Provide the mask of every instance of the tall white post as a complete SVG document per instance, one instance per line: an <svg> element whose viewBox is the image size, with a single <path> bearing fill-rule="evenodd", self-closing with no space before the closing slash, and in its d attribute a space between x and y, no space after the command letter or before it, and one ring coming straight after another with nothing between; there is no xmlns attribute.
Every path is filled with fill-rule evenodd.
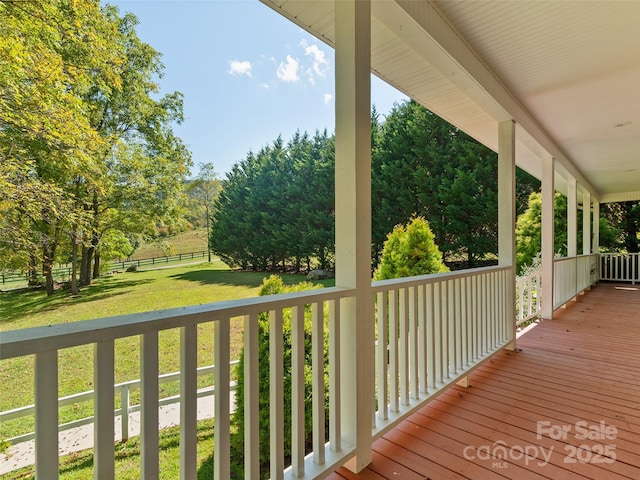
<svg viewBox="0 0 640 480"><path fill-rule="evenodd" d="M58 422L59 418L58 403L58 352L54 350L39 353L35 355L34 385L35 395L35 446L36 472L37 478L58 478L59 465L58 442Z"/></svg>
<svg viewBox="0 0 640 480"><path fill-rule="evenodd" d="M567 202L567 257L575 257L577 254L577 183L575 178L569 177L568 181Z"/></svg>
<svg viewBox="0 0 640 480"><path fill-rule="evenodd" d="M600 209L600 205L598 201L594 201L593 204L593 245L592 249L593 253L599 253L599 221L600 215L599 213Z"/></svg>
<svg viewBox="0 0 640 480"><path fill-rule="evenodd" d="M355 297L345 300L341 305L341 321L340 325L342 370L341 374L343 443L355 446L355 456L346 466L356 474L372 461L372 425L375 365L373 307L371 292L371 174L370 102L371 1L346 0L335 2L336 47L335 52L336 78L336 154L335 178L336 236L336 286L356 289Z"/></svg>
<svg viewBox="0 0 640 480"><path fill-rule="evenodd" d="M585 190L583 193L583 254L586 255L591 254L591 200L589 191Z"/></svg>
<svg viewBox="0 0 640 480"><path fill-rule="evenodd" d="M554 158L550 157L542 160L542 256L542 319L553 319L554 301L553 297L554 289L554 195L555 191L554 178Z"/></svg>
<svg viewBox="0 0 640 480"><path fill-rule="evenodd" d="M499 124L498 173L498 245L499 265L512 267L509 274L509 290L506 296L507 318L511 319L509 335L512 340L507 348L513 350L516 346L515 289L515 185L515 121L509 120Z"/></svg>

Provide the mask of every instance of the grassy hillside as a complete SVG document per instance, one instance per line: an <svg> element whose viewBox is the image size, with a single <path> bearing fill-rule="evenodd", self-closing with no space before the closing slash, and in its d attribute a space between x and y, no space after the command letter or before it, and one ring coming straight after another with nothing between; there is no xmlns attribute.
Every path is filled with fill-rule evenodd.
<svg viewBox="0 0 640 480"><path fill-rule="evenodd" d="M160 239L157 241L144 244L140 246L136 249L131 257L133 260L138 259L158 257L168 255L176 255L182 253L189 253L193 252L206 251L208 240L206 228L183 233L173 236Z"/></svg>

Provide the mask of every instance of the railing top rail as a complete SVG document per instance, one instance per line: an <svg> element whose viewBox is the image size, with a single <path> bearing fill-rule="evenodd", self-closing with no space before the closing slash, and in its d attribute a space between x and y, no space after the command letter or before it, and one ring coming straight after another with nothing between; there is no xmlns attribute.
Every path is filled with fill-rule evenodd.
<svg viewBox="0 0 640 480"><path fill-rule="evenodd" d="M316 302L332 300L353 296L354 289L331 287L321 289L212 303L195 306L177 308L54 325L0 332L0 360L76 346L138 335L146 333L263 312Z"/></svg>
<svg viewBox="0 0 640 480"><path fill-rule="evenodd" d="M582 254L574 256L568 257L562 257L554 258L554 262L558 263L559 262L571 261L571 260L589 257L596 257L600 254L594 253L590 254Z"/></svg>
<svg viewBox="0 0 640 480"><path fill-rule="evenodd" d="M516 278L516 283L524 283L529 281L533 279L533 278L540 277L542 274L542 269L540 268L525 276L521 276Z"/></svg>
<svg viewBox="0 0 640 480"><path fill-rule="evenodd" d="M445 280L450 280L458 278L470 277L492 272L504 271L512 269L514 267L495 265L497 266L481 267L442 273L430 274L418 276L376 281L372 282L372 287L373 293L383 292L390 288L411 287L424 284L435 283Z"/></svg>

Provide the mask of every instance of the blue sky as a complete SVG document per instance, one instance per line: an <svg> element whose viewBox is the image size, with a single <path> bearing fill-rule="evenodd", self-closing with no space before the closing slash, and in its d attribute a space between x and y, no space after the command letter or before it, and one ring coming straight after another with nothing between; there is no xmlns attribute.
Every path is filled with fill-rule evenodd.
<svg viewBox="0 0 640 480"><path fill-rule="evenodd" d="M250 150L257 151L280 136L287 142L297 129L311 133L326 128L331 134L334 129L334 51L257 0L219 0L181 1L137 0L132 1L108 1L120 9L120 13L133 12L139 19L138 36L163 54L162 60L165 67L165 76L160 80L161 94L178 90L184 94L184 110L186 121L174 129L192 151L194 166L192 173L197 173L197 164L211 162L221 177L237 162L245 158ZM375 77L372 86L372 101L381 115L388 113L394 104L407 98Z"/></svg>

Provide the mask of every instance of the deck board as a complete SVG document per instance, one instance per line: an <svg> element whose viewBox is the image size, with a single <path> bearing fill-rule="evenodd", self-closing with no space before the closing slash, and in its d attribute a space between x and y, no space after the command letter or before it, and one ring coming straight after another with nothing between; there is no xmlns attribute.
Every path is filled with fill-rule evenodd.
<svg viewBox="0 0 640 480"><path fill-rule="evenodd" d="M640 479L640 287L628 285L600 284L555 313L555 320L542 322L520 335L516 352L502 351L470 374L470 388L455 386L447 390L374 442L374 461L358 476L341 467L329 477L334 480L431 479L593 479ZM588 427L603 424L616 427L617 433L609 439L577 438L576 422L583 422ZM554 438L546 432L538 435L538 422L571 427L565 438ZM476 457L498 444L503 444L515 454L504 459ZM603 456L592 454L580 445L599 453L603 444L612 446ZM518 458L518 448L527 449L533 456ZM568 464L574 451L578 461Z"/></svg>

